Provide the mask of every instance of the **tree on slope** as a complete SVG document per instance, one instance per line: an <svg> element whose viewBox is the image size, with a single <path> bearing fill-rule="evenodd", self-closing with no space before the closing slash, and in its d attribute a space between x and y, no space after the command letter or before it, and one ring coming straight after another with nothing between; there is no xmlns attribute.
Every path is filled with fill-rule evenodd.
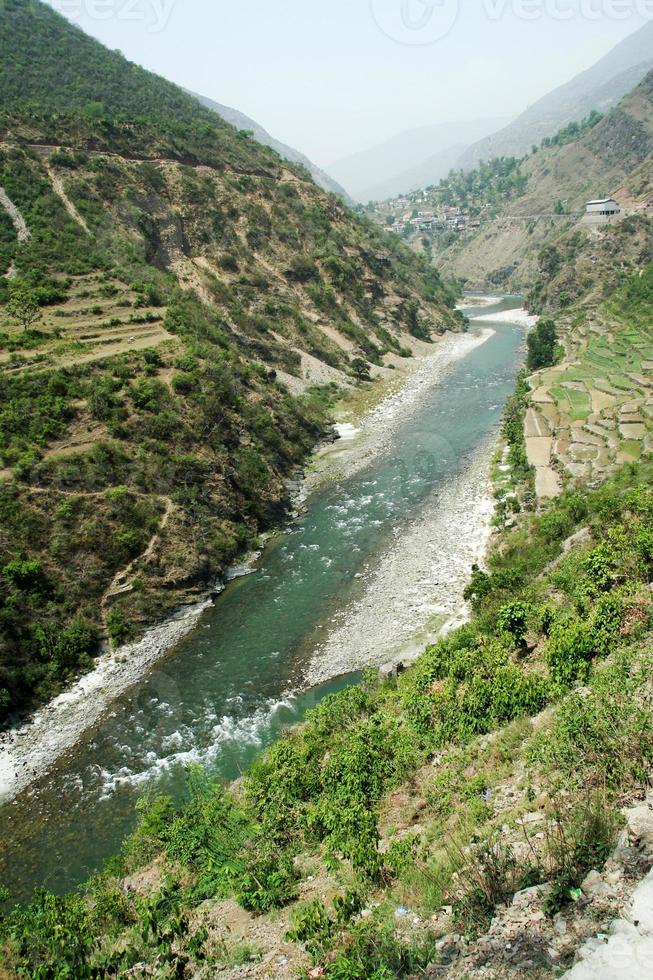
<svg viewBox="0 0 653 980"><path fill-rule="evenodd" d="M10 319L20 325L25 332L32 328L34 324L40 320L41 315L38 303L32 290L24 284L18 284L10 286L10 297L6 307L6 312Z"/></svg>
<svg viewBox="0 0 653 980"><path fill-rule="evenodd" d="M533 372L553 365L557 359L558 351L558 340L554 321L550 319L542 319L527 338L528 351L527 366L529 371Z"/></svg>

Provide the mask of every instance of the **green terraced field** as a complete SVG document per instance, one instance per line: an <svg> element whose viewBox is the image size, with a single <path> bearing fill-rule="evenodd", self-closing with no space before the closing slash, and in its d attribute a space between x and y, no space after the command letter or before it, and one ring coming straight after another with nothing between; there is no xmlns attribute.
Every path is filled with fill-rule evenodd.
<svg viewBox="0 0 653 980"><path fill-rule="evenodd" d="M591 404L590 395L586 392L566 388L556 387L550 390L553 397L554 397L560 409L564 414L568 414L573 421L580 420L585 420L591 412ZM563 376L563 380L571 380Z"/></svg>
<svg viewBox="0 0 653 980"><path fill-rule="evenodd" d="M644 448L648 451L648 435L644 440L622 437L617 425L627 406L628 414L645 413L647 433L653 433L652 413L646 411L646 399L653 396L653 320L628 315L615 297L601 309L602 316L591 322L577 319L568 325L565 340L567 363L540 373L538 385L550 394L556 404L549 408L547 417L554 431L556 454L573 475L591 479L593 475L607 472L616 461L639 460ZM593 447L583 441L584 432L603 438L603 444Z"/></svg>

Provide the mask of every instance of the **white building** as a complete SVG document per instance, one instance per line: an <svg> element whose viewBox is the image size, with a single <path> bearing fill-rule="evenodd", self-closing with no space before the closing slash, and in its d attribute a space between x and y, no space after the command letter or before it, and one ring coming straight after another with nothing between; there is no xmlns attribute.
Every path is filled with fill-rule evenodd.
<svg viewBox="0 0 653 980"><path fill-rule="evenodd" d="M605 198L589 201L586 206L586 214L589 219L594 220L605 220L615 216L621 213L621 208L617 201L611 198Z"/></svg>

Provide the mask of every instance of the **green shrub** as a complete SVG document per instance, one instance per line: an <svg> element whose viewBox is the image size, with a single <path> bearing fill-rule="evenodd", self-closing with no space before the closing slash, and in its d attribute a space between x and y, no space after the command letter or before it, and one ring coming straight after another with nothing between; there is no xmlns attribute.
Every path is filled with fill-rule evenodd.
<svg viewBox="0 0 653 980"><path fill-rule="evenodd" d="M90 912L83 895L73 895L57 897L40 888L30 904L23 910L18 908L1 923L2 934L15 950L17 964L22 974L31 977L58 980L65 978L84 980L97 976L89 963L89 957L95 945Z"/></svg>
<svg viewBox="0 0 653 980"><path fill-rule="evenodd" d="M246 861L245 868L237 883L237 898L240 905L245 909L257 914L265 913L287 904L297 896L297 886L298 876L291 854L278 849L265 840L258 840L252 848Z"/></svg>
<svg viewBox="0 0 653 980"><path fill-rule="evenodd" d="M434 745L442 745L450 741L464 742L501 724L524 715L533 714L546 704L549 693L547 683L539 676L526 674L518 667L510 663L509 654L501 641L488 641L475 637L471 629L463 628L426 651L412 672L400 686L401 702L407 717L421 734L430 734Z"/></svg>
<svg viewBox="0 0 653 980"><path fill-rule="evenodd" d="M246 814L239 808L221 786L206 776L200 768L193 768L189 775L190 800L160 831L160 838L169 856L199 873L194 893L205 898L229 894L246 870L246 861L241 852L252 836L254 829Z"/></svg>
<svg viewBox="0 0 653 980"><path fill-rule="evenodd" d="M97 645L99 637L95 626L82 619L77 619L68 627L62 630L56 638L52 652L52 657L62 669L74 669L82 665L90 667L90 657Z"/></svg>
<svg viewBox="0 0 653 980"><path fill-rule="evenodd" d="M24 593L45 594L51 589L44 572L41 561L37 559L14 559L2 568L2 576L10 586Z"/></svg>
<svg viewBox="0 0 653 980"><path fill-rule="evenodd" d="M367 920L354 927L344 947L326 967L326 976L335 980L387 980L422 973L435 957L435 940L429 933L420 940L408 944L396 938L393 923L374 920Z"/></svg>
<svg viewBox="0 0 653 980"><path fill-rule="evenodd" d="M284 937L286 941L303 944L315 963L323 958L327 950L334 931L334 925L330 918L324 905L320 900L317 899L299 906L291 915L291 928Z"/></svg>
<svg viewBox="0 0 653 980"><path fill-rule="evenodd" d="M594 587L600 591L605 591L612 585L617 563L615 553L606 543L602 543L585 556L582 563L583 570Z"/></svg>
<svg viewBox="0 0 653 980"><path fill-rule="evenodd" d="M576 619L554 622L545 649L545 657L551 678L554 683L564 686L569 686L577 682L584 682L588 679L591 661L595 654L595 644L593 635L589 624Z"/></svg>
<svg viewBox="0 0 653 980"><path fill-rule="evenodd" d="M529 753L531 762L544 767L556 781L561 780L577 789L582 787L603 788L613 793L622 794L646 782L653 762L653 720L648 704L647 695L651 666L649 656L635 669L631 655L621 655L597 671L591 680L589 691L571 692L558 705L552 727L535 738Z"/></svg>
<svg viewBox="0 0 653 980"><path fill-rule="evenodd" d="M499 611L498 622L500 629L509 634L518 646L522 646L525 640L529 611L528 605L521 601L517 600L502 607Z"/></svg>
<svg viewBox="0 0 653 980"><path fill-rule="evenodd" d="M106 620L106 624L107 632L114 646L118 646L125 642L133 636L133 629L124 616L120 609L114 608L109 611Z"/></svg>

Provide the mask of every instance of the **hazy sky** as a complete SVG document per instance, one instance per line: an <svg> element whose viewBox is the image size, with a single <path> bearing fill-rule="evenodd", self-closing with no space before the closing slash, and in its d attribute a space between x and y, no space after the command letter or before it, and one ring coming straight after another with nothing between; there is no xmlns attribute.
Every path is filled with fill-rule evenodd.
<svg viewBox="0 0 653 980"><path fill-rule="evenodd" d="M373 145L405 129L433 123L514 114L594 62L653 15L653 0L49 0L50 4L108 46L122 51L127 57L188 88L247 113L278 138L304 151L320 166Z"/></svg>

